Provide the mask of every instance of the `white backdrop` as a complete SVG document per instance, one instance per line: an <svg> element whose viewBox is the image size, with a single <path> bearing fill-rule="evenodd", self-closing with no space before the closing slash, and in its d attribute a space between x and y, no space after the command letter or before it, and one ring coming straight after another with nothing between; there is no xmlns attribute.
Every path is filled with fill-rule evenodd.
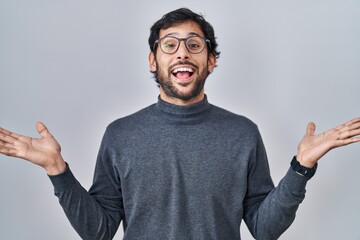
<svg viewBox="0 0 360 240"><path fill-rule="evenodd" d="M115 119L132 113L156 101L158 90L149 71L147 60L148 48L147 41L151 25L165 13L179 7L188 7L203 14L214 27L222 54L217 68L207 81L206 92L211 103L248 117L258 124L267 148L274 182L278 182L285 173L303 135L308 121L316 121L319 133L360 115L360 2L356 0L250 1L141 1L50 1L0 0L0 126L27 135L36 136L35 123L40 120L45 122L62 146L62 154L85 189L90 187L97 153L101 138L107 124ZM360 206L359 170L360 166L360 144L333 151L320 161L318 172L308 185L307 197L301 205L294 223L281 239L303 240L336 239L359 240ZM18 240L23 239L79 239L66 218L54 195L52 186L44 170L21 160L0 156L0 239ZM243 239L252 239L244 224L241 228ZM114 239L122 239L122 229Z"/></svg>

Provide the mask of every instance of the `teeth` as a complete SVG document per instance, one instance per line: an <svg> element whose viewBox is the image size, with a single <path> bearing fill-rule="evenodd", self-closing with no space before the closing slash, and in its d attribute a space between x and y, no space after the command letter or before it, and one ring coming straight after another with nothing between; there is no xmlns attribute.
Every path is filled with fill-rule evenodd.
<svg viewBox="0 0 360 240"><path fill-rule="evenodd" d="M194 71L190 68L178 68L174 70L173 73L182 72L192 72Z"/></svg>

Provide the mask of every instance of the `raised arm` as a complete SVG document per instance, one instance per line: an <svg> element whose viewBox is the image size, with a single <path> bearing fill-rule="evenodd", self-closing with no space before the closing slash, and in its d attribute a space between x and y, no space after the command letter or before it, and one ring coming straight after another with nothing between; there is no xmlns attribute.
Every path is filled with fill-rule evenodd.
<svg viewBox="0 0 360 240"><path fill-rule="evenodd" d="M41 123L37 123L36 128L40 135L40 138L32 138L14 133L0 127L0 153L8 156L21 158L29 161L44 168L48 174L54 186L54 191L64 211L70 222L82 239L94 239L99 240L108 239L112 239L124 215L123 210L121 194L119 187L111 184L114 180L115 176L108 174L114 172L107 169L103 170L103 164L99 162L96 172L96 179L100 179L95 184L94 190L90 193L80 185L67 166L61 155L61 148L59 144L53 136L48 130L45 125ZM112 166L105 166L109 168Z"/></svg>
<svg viewBox="0 0 360 240"><path fill-rule="evenodd" d="M299 205L305 197L305 190L306 184L309 178L299 175L290 167L286 174L277 187L272 190L267 196L260 200L257 190L261 188L255 185L252 188L255 192L248 191L248 199L245 199L245 203L244 218L251 232L256 239L278 239L281 234L288 228L295 218L295 215ZM305 134L298 146L297 158L300 164L308 168L312 168L317 162L323 156L332 149L353 143L360 142L360 118L356 118L339 126L317 135L315 135L315 123L309 123ZM251 176L260 176L264 178L267 176L255 172L251 172ZM257 161L257 166L260 167L261 161ZM258 158L262 159L261 154L258 154ZM259 145L260 150L263 145Z"/></svg>
<svg viewBox="0 0 360 240"><path fill-rule="evenodd" d="M0 153L5 155L24 159L29 161L44 168L49 175L56 175L61 173L65 171L66 164L61 155L61 148L59 144L43 123L39 122L36 124L36 128L41 138L32 138L27 136L23 136L16 133L14 133L0 127Z"/></svg>

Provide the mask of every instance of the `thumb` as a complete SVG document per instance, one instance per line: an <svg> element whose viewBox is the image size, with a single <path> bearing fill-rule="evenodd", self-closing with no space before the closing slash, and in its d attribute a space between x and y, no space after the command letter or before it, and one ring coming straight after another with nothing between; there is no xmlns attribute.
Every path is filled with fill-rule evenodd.
<svg viewBox="0 0 360 240"><path fill-rule="evenodd" d="M307 126L306 133L306 135L312 135L310 136L314 135L316 128L316 127L315 123L311 122L309 122Z"/></svg>
<svg viewBox="0 0 360 240"><path fill-rule="evenodd" d="M41 122L37 122L36 127L37 130L39 134L43 137L48 137L52 136L51 134L45 125Z"/></svg>

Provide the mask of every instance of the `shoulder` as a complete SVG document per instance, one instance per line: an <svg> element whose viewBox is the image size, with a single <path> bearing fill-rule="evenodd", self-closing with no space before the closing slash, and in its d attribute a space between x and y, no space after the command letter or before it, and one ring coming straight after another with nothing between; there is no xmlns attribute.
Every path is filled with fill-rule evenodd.
<svg viewBox="0 0 360 240"><path fill-rule="evenodd" d="M257 130L257 125L250 119L242 115L237 114L223 108L214 105L210 105L212 106L212 118L216 121L220 123L225 124L229 127L234 127L239 128L239 127L253 130Z"/></svg>
<svg viewBox="0 0 360 240"><path fill-rule="evenodd" d="M212 105L211 117L210 123L211 131L216 133L221 136L226 136L226 138L235 140L239 145L244 146L254 146L258 143L261 138L261 135L258 128L257 124L247 117L243 116L222 108Z"/></svg>
<svg viewBox="0 0 360 240"><path fill-rule="evenodd" d="M241 139L241 141L252 142L257 142L261 137L257 124L253 121L247 117L230 111L220 107L212 105L211 124L213 129L216 131L226 135L232 138Z"/></svg>
<svg viewBox="0 0 360 240"><path fill-rule="evenodd" d="M127 131L133 131L140 127L145 125L150 124L151 119L154 118L154 113L153 108L155 107L155 103L151 105L146 107L134 113L124 117L117 119L112 122L107 126L105 134L123 133Z"/></svg>

